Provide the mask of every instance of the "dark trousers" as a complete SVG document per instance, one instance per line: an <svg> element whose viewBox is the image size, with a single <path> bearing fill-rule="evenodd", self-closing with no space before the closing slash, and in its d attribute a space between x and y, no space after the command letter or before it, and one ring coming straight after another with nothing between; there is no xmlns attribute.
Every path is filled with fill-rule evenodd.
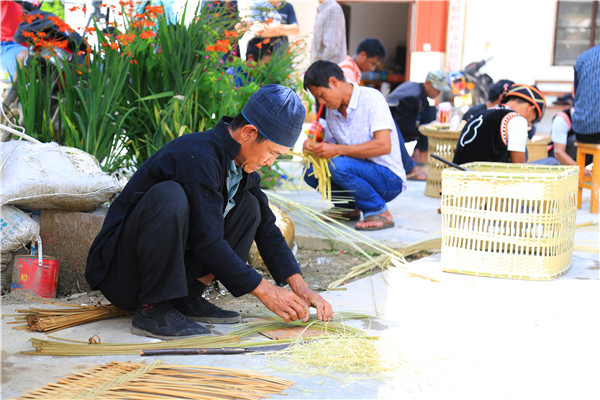
<svg viewBox="0 0 600 400"><path fill-rule="evenodd" d="M187 250L189 223L189 205L187 196L180 184L172 181L166 181L153 186L140 200L125 220L113 262L106 277L100 285L100 290L108 300L121 309L133 311L141 304L158 303L187 296L189 283L194 279L212 273L208 265L215 265L218 261L198 263L190 262L190 254ZM246 260L260 220L258 200L249 192L242 192L235 195L236 206L232 208L225 219L224 234L225 239L242 260Z"/></svg>
<svg viewBox="0 0 600 400"><path fill-rule="evenodd" d="M577 142L586 143L600 143L600 131L599 133L589 134L583 134L575 133L577 141Z"/></svg>

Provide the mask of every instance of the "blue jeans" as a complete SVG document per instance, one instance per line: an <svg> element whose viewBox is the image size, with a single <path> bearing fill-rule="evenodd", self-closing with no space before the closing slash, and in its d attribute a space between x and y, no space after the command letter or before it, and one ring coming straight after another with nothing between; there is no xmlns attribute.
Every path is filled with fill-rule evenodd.
<svg viewBox="0 0 600 400"><path fill-rule="evenodd" d="M396 123L396 127L399 140L399 144L402 160L402 164L407 175L412 171L415 166L415 162L414 161L406 149L405 141L400 129Z"/></svg>
<svg viewBox="0 0 600 400"><path fill-rule="evenodd" d="M350 197L351 199L348 203L342 204L336 201L336 206L343 206L349 208L356 208L362 211L365 217L372 215L379 215L387 210L386 202L393 200L401 193L403 185L402 179L397 176L388 168L367 160L341 156L332 159L329 166L331 174L332 197ZM313 176L309 176L314 171L310 167L303 178L310 187L317 188L318 180Z"/></svg>

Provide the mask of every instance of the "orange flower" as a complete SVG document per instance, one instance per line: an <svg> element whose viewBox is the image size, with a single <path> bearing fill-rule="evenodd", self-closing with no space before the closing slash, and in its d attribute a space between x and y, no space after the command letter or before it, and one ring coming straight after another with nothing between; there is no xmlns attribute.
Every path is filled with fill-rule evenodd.
<svg viewBox="0 0 600 400"><path fill-rule="evenodd" d="M261 42L264 44L268 44L270 43L270 39L268 38L265 39Z"/></svg>
<svg viewBox="0 0 600 400"><path fill-rule="evenodd" d="M136 21L132 24L135 27L151 28L155 26L156 24L155 22L148 20L142 20L144 19Z"/></svg>
<svg viewBox="0 0 600 400"><path fill-rule="evenodd" d="M161 6L147 6L146 5L145 10L149 13L157 15L160 15L164 13L163 7Z"/></svg>
<svg viewBox="0 0 600 400"><path fill-rule="evenodd" d="M258 49L262 49L262 43L260 42L256 44L256 46Z"/></svg>
<svg viewBox="0 0 600 400"><path fill-rule="evenodd" d="M156 36L156 33L148 30L143 32L138 36L142 39L148 39Z"/></svg>
<svg viewBox="0 0 600 400"><path fill-rule="evenodd" d="M85 5L81 7L81 11L82 10L84 14L87 13L87 9Z"/></svg>
<svg viewBox="0 0 600 400"><path fill-rule="evenodd" d="M226 38L233 38L237 37L237 32L235 31L231 31L225 30L224 33Z"/></svg>
<svg viewBox="0 0 600 400"><path fill-rule="evenodd" d="M265 25L266 23L267 25L273 22L273 18L272 17L266 20L268 21L265 21Z"/></svg>
<svg viewBox="0 0 600 400"><path fill-rule="evenodd" d="M85 33L92 34L96 32L96 28L94 27L86 27L85 29Z"/></svg>
<svg viewBox="0 0 600 400"><path fill-rule="evenodd" d="M75 6L69 9L70 12L74 12L78 10L79 8L79 6Z"/></svg>

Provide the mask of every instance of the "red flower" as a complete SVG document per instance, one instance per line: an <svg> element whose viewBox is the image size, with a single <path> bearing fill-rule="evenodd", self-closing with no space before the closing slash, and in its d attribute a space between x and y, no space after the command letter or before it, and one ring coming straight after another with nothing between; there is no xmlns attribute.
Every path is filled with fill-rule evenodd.
<svg viewBox="0 0 600 400"><path fill-rule="evenodd" d="M71 8L68 10L71 12L77 11L79 8L79 6L75 6Z"/></svg>

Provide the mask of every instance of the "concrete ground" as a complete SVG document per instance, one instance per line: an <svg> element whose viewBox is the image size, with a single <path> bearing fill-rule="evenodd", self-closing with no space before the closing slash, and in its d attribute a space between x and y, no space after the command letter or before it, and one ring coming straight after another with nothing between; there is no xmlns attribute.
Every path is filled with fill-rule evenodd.
<svg viewBox="0 0 600 400"><path fill-rule="evenodd" d="M343 290L324 292L323 296L332 303L335 311L359 311L373 316L372 321L349 321L348 325L369 330L369 334L381 337L379 351L382 359L405 363L378 379L350 376L339 379L341 374L307 376L294 373L291 365L279 361L276 366L263 355L195 356L164 356L164 363L214 366L253 370L294 380L297 384L276 398L297 399L522 399L600 399L598 380L600 373L600 265L597 253L574 251L571 271L558 279L542 282L476 277L442 272L439 253L408 264L409 270L436 280L432 281L411 277L400 269L391 269L346 285ZM111 361L141 361L140 356L58 357L21 355L21 351L33 349L27 339L46 335L12 330L9 324L2 323L2 397L9 398L75 371ZM425 182L411 182L408 190L389 204L397 225L392 229L366 233L368 236L397 248L440 232L439 199L424 196ZM106 342L133 342L151 340L129 334L130 319L125 317L93 323L57 332L57 337L84 340L97 333ZM589 214L589 191L577 216L577 224L592 222L596 226L576 229L576 245L598 247L598 215ZM317 209L328 208L314 191L302 188L281 192L297 201ZM297 241L300 246L313 246L326 240L309 229L298 226ZM2 314L10 314L21 306L2 306ZM231 328L225 326L213 326L214 331L225 333Z"/></svg>

